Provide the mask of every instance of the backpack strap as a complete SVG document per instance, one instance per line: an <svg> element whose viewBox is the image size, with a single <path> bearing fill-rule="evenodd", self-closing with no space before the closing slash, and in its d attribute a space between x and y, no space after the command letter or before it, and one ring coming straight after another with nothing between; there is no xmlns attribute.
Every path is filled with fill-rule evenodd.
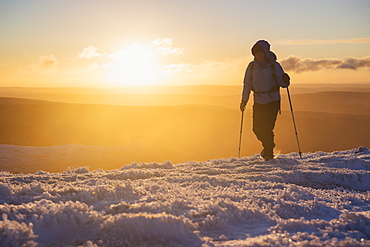
<svg viewBox="0 0 370 247"><path fill-rule="evenodd" d="M251 90L259 96L261 96L261 94L263 94L268 93L272 100L272 96L271 93L275 92L280 91L280 86L278 82L278 80L276 74L276 69L274 64L272 63L270 63L272 72L275 82L275 84L270 90L266 91L258 91L260 92L255 91L254 87L253 86L253 72L255 65L254 60L251 64L250 72L251 76L251 82L252 86ZM279 105L279 114L281 114L281 105Z"/></svg>
<svg viewBox="0 0 370 247"><path fill-rule="evenodd" d="M270 90L266 91L256 91L253 86L253 72L255 64L256 63L252 62L251 67L251 76L252 88L251 90L259 96L261 95L259 94L264 94L268 93L272 99L271 93L273 92L280 91L280 86L279 86L276 74L276 69L273 63L270 63L272 72L275 82L275 84Z"/></svg>
<svg viewBox="0 0 370 247"><path fill-rule="evenodd" d="M253 73L255 65L255 63L256 62L252 61L250 70L251 80L251 85L252 87L251 89L254 93L255 91L253 85Z"/></svg>

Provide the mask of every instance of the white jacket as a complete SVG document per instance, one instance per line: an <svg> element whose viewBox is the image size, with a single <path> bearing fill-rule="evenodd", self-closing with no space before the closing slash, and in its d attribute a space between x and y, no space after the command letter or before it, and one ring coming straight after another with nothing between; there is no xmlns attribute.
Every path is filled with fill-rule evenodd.
<svg viewBox="0 0 370 247"><path fill-rule="evenodd" d="M256 60L251 62L248 66L246 70L244 80L244 84L242 96L242 101L248 101L249 99L250 91L254 91L254 103L265 104L275 101L280 100L280 92L276 89L280 87L286 88L290 83L286 84L282 79L282 76L284 73L283 69L280 64L276 60L276 55L270 51L270 46L268 42L263 40L259 40L256 44L260 45L263 49L266 55L266 60L262 63L258 63ZM273 73L275 69L275 77ZM274 70L272 67L273 64Z"/></svg>

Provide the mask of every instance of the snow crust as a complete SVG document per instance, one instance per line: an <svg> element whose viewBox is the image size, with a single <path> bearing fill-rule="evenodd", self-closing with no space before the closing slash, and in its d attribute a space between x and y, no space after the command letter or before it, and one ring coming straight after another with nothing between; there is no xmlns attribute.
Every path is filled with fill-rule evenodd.
<svg viewBox="0 0 370 247"><path fill-rule="evenodd" d="M0 246L187 246L370 246L370 152L365 146L347 151L304 153L302 159L295 153L277 156L276 160L265 162L257 155L246 157L210 160L203 162L188 162L174 165L169 161L162 163L134 163L124 166L120 169L106 171L101 169L90 171L88 167L67 170L60 173L52 173L41 170L33 174L15 174L7 172L0 172Z"/></svg>

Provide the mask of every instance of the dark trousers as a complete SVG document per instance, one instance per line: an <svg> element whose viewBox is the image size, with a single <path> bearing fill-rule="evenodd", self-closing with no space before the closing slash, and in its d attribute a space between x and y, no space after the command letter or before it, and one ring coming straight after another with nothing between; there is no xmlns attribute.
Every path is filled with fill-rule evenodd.
<svg viewBox="0 0 370 247"><path fill-rule="evenodd" d="M273 157L273 148L275 147L274 138L274 134L273 130L275 126L277 115L280 108L280 100L276 101L266 104L262 104L254 103L253 108L253 130L258 140L260 140L264 149L264 155L268 156Z"/></svg>

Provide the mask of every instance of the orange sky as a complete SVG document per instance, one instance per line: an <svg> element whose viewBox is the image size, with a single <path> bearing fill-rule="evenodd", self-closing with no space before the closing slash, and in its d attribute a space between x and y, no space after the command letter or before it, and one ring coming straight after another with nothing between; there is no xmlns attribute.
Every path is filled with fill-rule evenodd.
<svg viewBox="0 0 370 247"><path fill-rule="evenodd" d="M162 84L169 85L185 85L208 84L237 85L242 83L245 68L252 59L250 48L259 39L267 39L282 65L292 78L292 83L370 83L370 2L366 0L344 1L331 0L325 1L272 1L255 2L241 0L227 1L189 1L149 0L137 2L112 0L108 1L89 0L73 1L46 1L40 0L30 1L6 0L0 2L0 86L50 87L77 86L109 87Z"/></svg>

